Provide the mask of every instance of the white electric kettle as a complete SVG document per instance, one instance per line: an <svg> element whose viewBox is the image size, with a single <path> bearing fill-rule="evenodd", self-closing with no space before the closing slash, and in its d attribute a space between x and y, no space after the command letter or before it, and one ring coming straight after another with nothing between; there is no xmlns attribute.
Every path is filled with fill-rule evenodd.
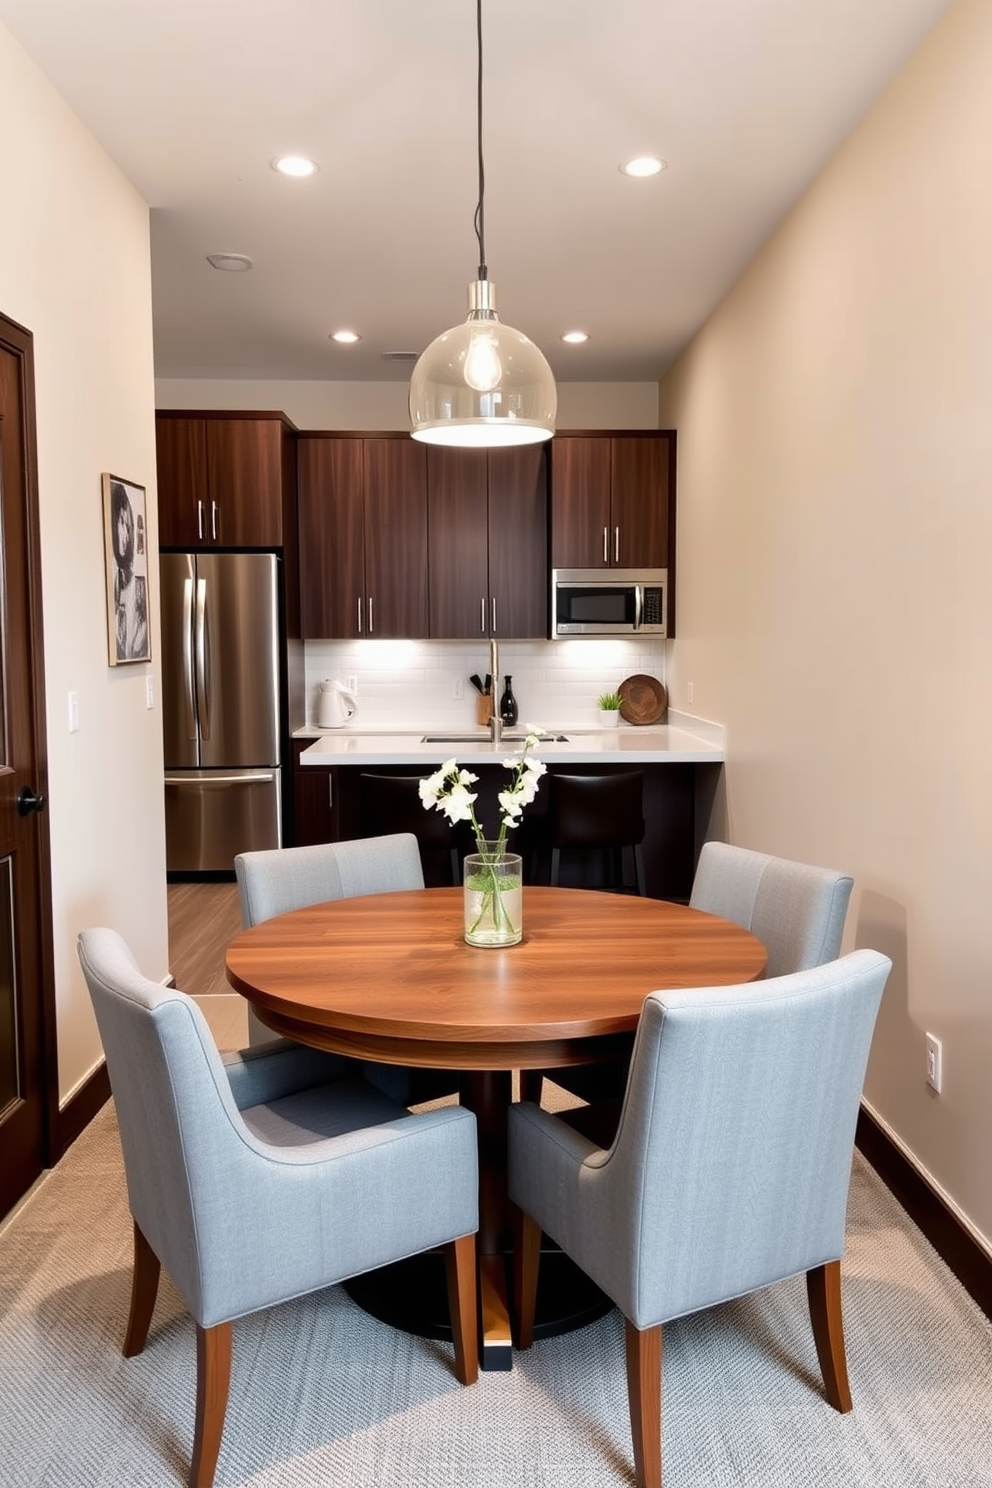
<svg viewBox="0 0 992 1488"><path fill-rule="evenodd" d="M316 723L319 728L339 728L344 726L357 714L357 703L353 693L345 687L340 680L323 679L319 685Z"/></svg>

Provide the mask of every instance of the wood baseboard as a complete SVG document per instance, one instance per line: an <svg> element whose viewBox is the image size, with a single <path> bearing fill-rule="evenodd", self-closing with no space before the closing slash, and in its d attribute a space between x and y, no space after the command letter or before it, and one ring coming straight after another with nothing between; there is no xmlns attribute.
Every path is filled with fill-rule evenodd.
<svg viewBox="0 0 992 1488"><path fill-rule="evenodd" d="M992 1320L992 1260L870 1114L862 1107L859 1113L855 1144L949 1268L988 1317Z"/></svg>
<svg viewBox="0 0 992 1488"><path fill-rule="evenodd" d="M111 1092L108 1072L104 1060L59 1112L56 1149L52 1156L53 1161L60 1159L109 1099Z"/></svg>

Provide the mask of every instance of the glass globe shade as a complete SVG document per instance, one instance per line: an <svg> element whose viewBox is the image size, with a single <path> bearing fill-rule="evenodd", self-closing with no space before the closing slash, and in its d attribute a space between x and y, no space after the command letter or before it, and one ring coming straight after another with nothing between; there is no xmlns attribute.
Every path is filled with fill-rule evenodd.
<svg viewBox="0 0 992 1488"><path fill-rule="evenodd" d="M537 443L553 436L557 409L557 393L551 369L539 348L522 333L499 322L495 309L495 289L488 281L479 280L469 287L470 314L466 322L439 335L420 356L411 377L409 403L413 437L423 442L466 447L494 447Z"/></svg>

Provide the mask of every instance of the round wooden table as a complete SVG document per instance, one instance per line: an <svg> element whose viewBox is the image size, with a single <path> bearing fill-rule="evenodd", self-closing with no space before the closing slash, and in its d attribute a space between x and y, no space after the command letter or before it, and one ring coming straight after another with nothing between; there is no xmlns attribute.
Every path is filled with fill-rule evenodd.
<svg viewBox="0 0 992 1488"><path fill-rule="evenodd" d="M524 931L521 943L504 949L470 947L463 939L462 889L429 889L332 901L277 916L238 935L227 950L227 977L271 1030L314 1046L372 1061L467 1071L462 1100L477 1113L480 1150L480 1269L484 1368L509 1368L512 1355L503 1261L506 1247L506 1113L511 1097L512 1071L594 1062L627 1051L645 996L655 990L732 984L754 980L765 969L765 951L759 939L732 922L670 902L594 891L530 886L524 889ZM545 1333L576 1325L587 1315L581 1307L570 1321L552 1318L538 1325Z"/></svg>

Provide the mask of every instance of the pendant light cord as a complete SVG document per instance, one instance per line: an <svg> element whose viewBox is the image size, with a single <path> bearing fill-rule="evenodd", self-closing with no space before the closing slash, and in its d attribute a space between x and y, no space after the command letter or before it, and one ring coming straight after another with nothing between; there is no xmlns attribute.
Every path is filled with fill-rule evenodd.
<svg viewBox="0 0 992 1488"><path fill-rule="evenodd" d="M478 279L484 281L489 277L486 262L484 235L484 200L485 182L482 138L483 134L483 50L482 27L482 0L476 0L477 16L477 45L478 61L477 86L478 199L474 220L474 226L479 248L479 261Z"/></svg>

